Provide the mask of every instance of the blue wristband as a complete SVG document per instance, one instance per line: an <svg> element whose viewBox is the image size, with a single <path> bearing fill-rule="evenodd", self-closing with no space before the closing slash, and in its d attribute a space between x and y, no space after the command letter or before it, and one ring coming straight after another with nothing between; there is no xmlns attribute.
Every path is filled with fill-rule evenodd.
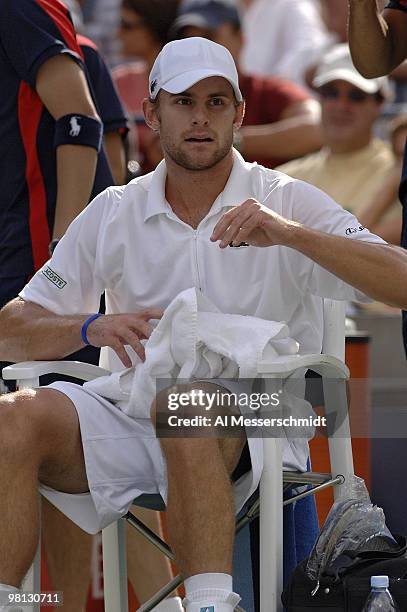
<svg viewBox="0 0 407 612"><path fill-rule="evenodd" d="M104 315L101 313L98 313L91 315L84 323L81 329L81 334L83 342L87 345L91 345L87 337L87 330L90 324L96 319Z"/></svg>

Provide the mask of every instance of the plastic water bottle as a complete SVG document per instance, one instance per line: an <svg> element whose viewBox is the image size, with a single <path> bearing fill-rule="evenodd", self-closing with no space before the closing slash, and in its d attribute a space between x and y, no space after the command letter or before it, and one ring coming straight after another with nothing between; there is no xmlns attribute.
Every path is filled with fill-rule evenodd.
<svg viewBox="0 0 407 612"><path fill-rule="evenodd" d="M361 612L387 612L398 611L398 607L394 602L392 597L388 589L389 585L389 580L388 576L371 576L371 591Z"/></svg>

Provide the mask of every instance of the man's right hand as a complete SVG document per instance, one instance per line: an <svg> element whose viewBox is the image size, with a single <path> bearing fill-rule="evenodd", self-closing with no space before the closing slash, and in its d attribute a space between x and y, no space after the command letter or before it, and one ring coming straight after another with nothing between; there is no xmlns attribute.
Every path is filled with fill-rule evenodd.
<svg viewBox="0 0 407 612"><path fill-rule="evenodd" d="M125 349L125 345L131 346L141 360L145 361L145 352L141 340L149 338L154 327L148 322L153 319L160 319L163 314L163 310L151 308L130 314L121 314L105 315L98 318L89 324L87 331L87 337L91 345L97 347L103 347L107 346L113 349L120 359L125 367L131 367L132 363L130 358Z"/></svg>

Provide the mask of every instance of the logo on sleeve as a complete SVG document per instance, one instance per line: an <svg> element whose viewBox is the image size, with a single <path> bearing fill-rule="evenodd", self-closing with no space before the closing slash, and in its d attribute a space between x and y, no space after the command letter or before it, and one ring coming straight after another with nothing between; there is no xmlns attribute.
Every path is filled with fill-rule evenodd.
<svg viewBox="0 0 407 612"><path fill-rule="evenodd" d="M67 283L67 282L56 273L48 266L41 272L46 276L46 278L54 284L57 288L62 289L64 288Z"/></svg>
<svg viewBox="0 0 407 612"><path fill-rule="evenodd" d="M69 134L72 137L78 137L81 131L81 126L79 122L79 117L75 116L72 116L69 122L71 127Z"/></svg>
<svg viewBox="0 0 407 612"><path fill-rule="evenodd" d="M351 227L346 229L345 234L347 235L351 235L355 233L360 232L366 229L364 226L360 225L357 227Z"/></svg>

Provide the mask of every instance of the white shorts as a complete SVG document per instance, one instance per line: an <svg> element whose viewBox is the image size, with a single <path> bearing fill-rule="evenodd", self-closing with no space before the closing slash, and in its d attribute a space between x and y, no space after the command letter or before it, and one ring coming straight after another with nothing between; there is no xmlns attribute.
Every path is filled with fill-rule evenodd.
<svg viewBox="0 0 407 612"><path fill-rule="evenodd" d="M75 384L66 382L58 382L48 386L65 394L74 404L78 414L82 439L86 469L90 493L74 495L57 491L40 484L40 493L84 530L90 533L96 533L122 516L126 514L134 499L143 494L160 494L166 503L167 497L167 481L165 460L151 420L130 418L113 403L89 390ZM257 488L260 478L262 466L262 438L249 438L249 448L251 456L252 470L239 479L234 486L236 512L239 512L245 502ZM225 387L234 392L239 382L228 381Z"/></svg>

